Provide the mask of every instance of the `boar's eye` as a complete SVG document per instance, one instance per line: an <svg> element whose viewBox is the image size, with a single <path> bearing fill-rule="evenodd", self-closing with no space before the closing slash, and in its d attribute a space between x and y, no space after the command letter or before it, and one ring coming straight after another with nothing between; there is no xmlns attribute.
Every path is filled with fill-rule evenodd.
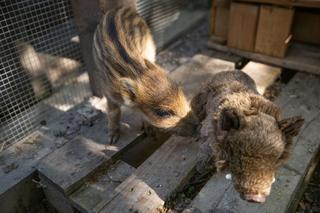
<svg viewBox="0 0 320 213"><path fill-rule="evenodd" d="M174 115L174 112L171 110L166 110L158 108L157 108L153 110L154 114L158 116L159 117L160 117L164 118L169 117Z"/></svg>

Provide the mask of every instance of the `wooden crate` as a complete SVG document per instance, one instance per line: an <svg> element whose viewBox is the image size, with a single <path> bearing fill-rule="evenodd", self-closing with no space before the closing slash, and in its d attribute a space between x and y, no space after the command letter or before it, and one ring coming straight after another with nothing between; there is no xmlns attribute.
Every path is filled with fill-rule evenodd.
<svg viewBox="0 0 320 213"><path fill-rule="evenodd" d="M256 34L258 20L259 12L259 5L248 4L236 3L232 3L230 12L229 21L228 44L228 46L239 49L249 51L253 51L254 49Z"/></svg>
<svg viewBox="0 0 320 213"><path fill-rule="evenodd" d="M243 2L253 3L264 4L268 4L284 6L295 7L315 8L320 8L320 1L316 0L236 0L234 1Z"/></svg>
<svg viewBox="0 0 320 213"><path fill-rule="evenodd" d="M256 38L255 51L259 53L277 57L284 57L290 40L290 36L291 26L293 21L294 11L293 9L276 7L274 6L261 6L257 34Z"/></svg>
<svg viewBox="0 0 320 213"><path fill-rule="evenodd" d="M293 39L300 42L304 42L314 44L320 44L320 11L301 11L297 10L295 14L294 22L292 31L293 37Z"/></svg>
<svg viewBox="0 0 320 213"><path fill-rule="evenodd" d="M211 38L220 43L225 43L227 39L228 34L229 14L230 10L231 0L213 0L212 3L211 13L210 24L210 32Z"/></svg>

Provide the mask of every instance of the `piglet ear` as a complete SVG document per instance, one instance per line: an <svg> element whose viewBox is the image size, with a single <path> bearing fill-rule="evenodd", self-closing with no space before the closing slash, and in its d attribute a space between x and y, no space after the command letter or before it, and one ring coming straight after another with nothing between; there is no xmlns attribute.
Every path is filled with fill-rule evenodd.
<svg viewBox="0 0 320 213"><path fill-rule="evenodd" d="M231 130L232 129L239 129L240 127L240 117L236 110L233 108L226 108L222 110L221 115L221 129L227 131Z"/></svg>
<svg viewBox="0 0 320 213"><path fill-rule="evenodd" d="M296 116L294 117L288 118L280 121L279 123L279 127L283 133L285 135L286 139L290 139L298 135L299 132L301 128L304 123L304 119L300 116Z"/></svg>

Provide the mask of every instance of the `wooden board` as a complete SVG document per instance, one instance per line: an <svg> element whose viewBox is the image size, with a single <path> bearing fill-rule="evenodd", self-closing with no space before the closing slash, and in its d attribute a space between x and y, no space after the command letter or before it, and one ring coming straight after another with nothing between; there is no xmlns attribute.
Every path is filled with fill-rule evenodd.
<svg viewBox="0 0 320 213"><path fill-rule="evenodd" d="M97 168L101 166L109 163L113 160L119 158L119 155L135 143L142 134L141 127L141 120L134 115L130 109L122 108L123 112L121 123L121 136L118 142L112 145L107 145L108 132L106 130L106 115L101 112L106 112L106 99L90 98L88 101L81 104L68 111L54 123L47 127L47 132L58 138L65 138L71 141L57 150L53 152L42 161L38 169L41 177L49 183L53 184L56 190L60 191L65 194L69 194L80 186L83 181ZM77 139L73 137L78 136Z"/></svg>
<svg viewBox="0 0 320 213"><path fill-rule="evenodd" d="M12 145L0 153L0 211L3 212L13 213L18 209L31 209L35 207L34 204L43 200L43 195L37 185L33 180L37 178L36 171L36 167L39 161L48 154L60 144L65 142L60 140L56 141L40 132L37 131L24 139Z"/></svg>
<svg viewBox="0 0 320 213"><path fill-rule="evenodd" d="M246 73L250 76L250 77L254 79L255 83L256 83L258 92L263 95L266 89L267 88L274 83L281 73L281 68L270 66L263 64L255 62L250 62L241 70Z"/></svg>
<svg viewBox="0 0 320 213"><path fill-rule="evenodd" d="M273 57L257 53L249 52L227 47L227 46L215 43L216 42L209 41L208 46L213 49L221 51L226 52L232 53L245 58L251 59L251 60L263 63L280 67L299 71L306 72L319 75L320 73L319 66L320 68L320 48L313 46L302 44L295 43L291 44L286 57L282 59L282 58Z"/></svg>
<svg viewBox="0 0 320 213"><path fill-rule="evenodd" d="M58 145L50 138L38 131L36 131L24 140L13 145L1 153L0 158L0 180L1 178L0 187L0 194L1 196L8 190L12 187L17 184L25 178L32 174L36 169L39 160L46 156L51 150Z"/></svg>
<svg viewBox="0 0 320 213"><path fill-rule="evenodd" d="M68 194L71 192L84 181L84 178L88 176L92 171L96 169L100 166L110 161L110 157L105 154L105 146L102 144L98 144L94 141L81 137L76 137L64 146L57 150L53 153L44 158L38 167L38 169L41 178L50 180L53 184L57 186L62 192Z"/></svg>
<svg viewBox="0 0 320 213"><path fill-rule="evenodd" d="M257 27L259 12L259 6L255 5L239 3L232 3L231 5L229 21L228 42L227 41L228 46L242 50L253 51L255 43Z"/></svg>
<svg viewBox="0 0 320 213"><path fill-rule="evenodd" d="M320 102L318 101L320 97L320 78L310 75L299 73L293 78L277 100L275 101L284 111L284 117L299 115L304 116L306 122L299 136L295 140L295 146L293 154L288 163L283 166L278 172L276 177L276 181L273 187L271 194L264 205L259 205L246 202L241 199L233 187L230 181L226 181L223 174L219 174L212 177L212 178L199 193L192 203L191 210L199 210L205 212L213 211L230 212L246 212L250 213L259 212L293 212L305 183L305 178L308 178L313 169L315 164L314 160L319 150L320 146L318 142L320 138L316 130L320 128L320 116L319 112Z"/></svg>
<svg viewBox="0 0 320 213"><path fill-rule="evenodd" d="M196 92L200 89L200 85L204 83L214 74L223 71L234 70L234 63L227 61L215 58L211 58L209 54L209 56L199 54L194 56L190 62L183 65L178 68L171 73L170 72L170 76L173 80L181 85L188 99L190 100Z"/></svg>
<svg viewBox="0 0 320 213"><path fill-rule="evenodd" d="M226 42L228 34L229 16L230 7L231 3L231 0L224 0L220 1L214 0L212 2L211 12L210 25L210 34L216 38L221 40L222 43Z"/></svg>
<svg viewBox="0 0 320 213"><path fill-rule="evenodd" d="M320 11L304 11L296 10L293 27L292 31L293 37L293 39L297 41L315 44L320 44Z"/></svg>
<svg viewBox="0 0 320 213"><path fill-rule="evenodd" d="M320 1L316 0L235 0L239 2L257 3L273 4L276 5L287 6L291 7L294 6L298 7L315 8L320 8Z"/></svg>
<svg viewBox="0 0 320 213"><path fill-rule="evenodd" d="M169 196L173 192L187 179L195 165L198 149L198 145L189 138L176 137L172 137L163 145L128 178L115 189L115 193L112 197L102 202L96 207L95 211L102 212L128 212L132 211L145 212L153 212L158 209L162 209L164 202Z"/></svg>
<svg viewBox="0 0 320 213"><path fill-rule="evenodd" d="M73 202L77 209L78 209L82 212L92 212L93 208L100 202L104 199L113 194L116 187L134 172L135 168L122 161L118 161L110 167L102 169L95 173L93 177L85 182L77 191L70 196L70 200Z"/></svg>
<svg viewBox="0 0 320 213"><path fill-rule="evenodd" d="M256 41L254 51L260 53L277 57L284 57L286 53L290 40L289 41L290 35L291 27L293 20L294 10L292 9L268 6L261 6Z"/></svg>

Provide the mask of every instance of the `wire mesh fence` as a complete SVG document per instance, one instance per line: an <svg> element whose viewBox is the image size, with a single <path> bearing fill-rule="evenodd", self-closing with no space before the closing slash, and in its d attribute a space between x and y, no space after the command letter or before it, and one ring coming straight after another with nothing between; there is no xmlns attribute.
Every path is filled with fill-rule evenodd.
<svg viewBox="0 0 320 213"><path fill-rule="evenodd" d="M0 151L6 146L23 138L41 125L45 125L49 120L79 103L86 97L91 95L88 83L88 78L80 51L79 40L74 19L70 0L1 0L0 5ZM181 7L188 8L192 1L188 0L137 0L137 7L139 12L148 22L156 38L156 42L161 45L163 41L163 37L171 23L179 19Z"/></svg>
<svg viewBox="0 0 320 213"><path fill-rule="evenodd" d="M73 20L71 5L71 1L33 0L9 0L0 2L0 119L0 142L2 146L19 140L31 132L47 119L51 108L58 110L62 110L76 98L79 102L85 97L89 95L88 91L84 89L61 93L62 88L73 83L78 85L76 81L68 76L73 73L73 78L83 70L82 61L78 42L76 38L77 32Z"/></svg>

